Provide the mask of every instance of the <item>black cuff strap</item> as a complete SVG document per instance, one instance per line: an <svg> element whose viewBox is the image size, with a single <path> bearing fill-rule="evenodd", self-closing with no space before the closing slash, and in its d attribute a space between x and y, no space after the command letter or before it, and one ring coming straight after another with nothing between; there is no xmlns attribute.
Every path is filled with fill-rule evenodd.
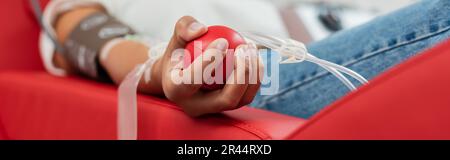
<svg viewBox="0 0 450 160"><path fill-rule="evenodd" d="M102 80L108 80L109 78L104 69L100 65L98 56L103 46L108 42L113 39L124 36L130 34L134 34L134 31L128 26L119 21L106 13L100 12L91 15L82 20L74 30L70 34L68 38L64 44L65 49L64 56L74 68L75 68L81 73L91 78Z"/></svg>

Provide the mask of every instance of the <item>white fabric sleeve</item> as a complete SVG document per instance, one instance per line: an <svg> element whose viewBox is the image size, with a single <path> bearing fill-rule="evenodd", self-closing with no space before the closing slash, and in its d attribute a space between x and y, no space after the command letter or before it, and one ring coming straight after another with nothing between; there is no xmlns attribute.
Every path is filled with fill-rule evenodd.
<svg viewBox="0 0 450 160"><path fill-rule="evenodd" d="M266 0L97 0L102 3L109 13L134 29L139 35L143 35L164 41L168 41L173 33L174 26L180 17L187 15L192 16L205 25L224 25L232 28L238 31L251 31L285 38L289 37L287 30L276 6Z"/></svg>

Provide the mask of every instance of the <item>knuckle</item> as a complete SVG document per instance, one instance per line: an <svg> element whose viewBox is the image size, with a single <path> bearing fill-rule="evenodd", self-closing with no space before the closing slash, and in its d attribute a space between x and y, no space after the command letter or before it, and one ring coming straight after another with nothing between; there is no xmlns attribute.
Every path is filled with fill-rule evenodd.
<svg viewBox="0 0 450 160"><path fill-rule="evenodd" d="M179 20L180 21L189 21L195 19L193 17L188 15L186 15L182 16Z"/></svg>
<svg viewBox="0 0 450 160"><path fill-rule="evenodd" d="M187 27L188 24L186 24L194 20L195 19L191 16L184 16L182 17L176 22L175 29L177 31L181 30L186 27Z"/></svg>
<svg viewBox="0 0 450 160"><path fill-rule="evenodd" d="M172 84L168 83L164 83L163 85L163 89L165 97L171 101L174 102L178 102L180 97L177 93L179 92L176 92L177 88Z"/></svg>
<svg viewBox="0 0 450 160"><path fill-rule="evenodd" d="M179 100L177 95L175 94L174 93L174 92L169 91L165 91L165 94L166 98L173 102L177 102Z"/></svg>
<svg viewBox="0 0 450 160"><path fill-rule="evenodd" d="M225 108L238 106L237 105L238 102L230 97L229 96L225 96L219 99L219 104L220 104L224 107L219 107L221 108Z"/></svg>
<svg viewBox="0 0 450 160"><path fill-rule="evenodd" d="M186 92L180 92L181 90L190 89L189 87L191 86L182 84L180 85L175 85L173 86L165 92L166 97L170 100L174 102L181 102L184 98L185 97L189 97L189 94Z"/></svg>
<svg viewBox="0 0 450 160"><path fill-rule="evenodd" d="M241 105L243 106L248 105L252 102L254 98L252 97L250 98L246 98L243 100Z"/></svg>
<svg viewBox="0 0 450 160"><path fill-rule="evenodd" d="M242 49L248 45L246 44L241 44L237 46L236 49L237 50Z"/></svg>

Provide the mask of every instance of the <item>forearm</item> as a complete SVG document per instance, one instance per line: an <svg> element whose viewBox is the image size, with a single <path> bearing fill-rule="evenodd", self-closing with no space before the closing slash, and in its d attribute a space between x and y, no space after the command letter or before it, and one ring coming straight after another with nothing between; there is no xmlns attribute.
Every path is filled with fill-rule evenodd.
<svg viewBox="0 0 450 160"><path fill-rule="evenodd" d="M121 83L128 73L138 64L144 63L148 58L148 52L149 48L145 45L139 42L128 40L124 40L109 49L104 57L99 59L100 64L106 71L110 77L117 85ZM94 7L79 8L63 14L59 17L55 24L55 28L58 41L63 44L69 35L80 22L85 18L95 13L104 11L101 7L97 6L92 6ZM160 72L158 68L159 61L153 66L156 68L152 70L151 77L151 81L146 85L142 79L138 89L138 90L145 93L161 95L163 94L160 83ZM58 67L62 68L68 72L73 74L74 70L73 68L61 54L55 54L54 62Z"/></svg>
<svg viewBox="0 0 450 160"><path fill-rule="evenodd" d="M115 45L107 52L105 57L100 59L100 63L102 67L106 70L113 81L118 85L119 85L129 72L131 72L138 64L142 64L149 58L148 55L149 48L142 43L134 41L128 40L124 40ZM153 66L153 68L150 73L151 79L149 82L145 82L144 77L141 80L138 89L140 92L157 95L163 95L161 84L161 80L160 76L161 74L160 67L160 63L158 59Z"/></svg>

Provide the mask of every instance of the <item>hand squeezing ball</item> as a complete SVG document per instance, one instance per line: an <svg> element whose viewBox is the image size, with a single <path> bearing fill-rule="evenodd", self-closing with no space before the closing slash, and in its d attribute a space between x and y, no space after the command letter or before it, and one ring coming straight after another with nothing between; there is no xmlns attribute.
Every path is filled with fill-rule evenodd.
<svg viewBox="0 0 450 160"><path fill-rule="evenodd" d="M240 45L246 43L243 37L237 32L227 27L223 26L210 26L205 34L198 38L190 42L186 45L186 49L184 61L184 67L187 68L197 57L205 52L209 44L215 40L219 38L223 38L227 40L229 44L228 50L231 50L227 52L226 56L231 56L234 54L234 50ZM222 65L217 69L219 71L213 72L212 76L216 78L221 77L223 78L223 84L212 83L214 84L203 84L202 87L203 90L215 90L223 88L225 82L227 78L231 73L233 66L226 66L226 58L224 58ZM215 77L216 72L218 73L223 72L223 77L221 76ZM197 50L201 51L201 54L195 54L195 47L197 47ZM201 46L195 46L195 41L201 42Z"/></svg>
<svg viewBox="0 0 450 160"><path fill-rule="evenodd" d="M267 67L271 67L273 63L287 64L292 63L299 63L305 61L311 62L317 64L337 77L341 81L351 90L357 90L352 82L343 75L343 73L348 75L363 84L369 83L364 77L353 71L345 67L316 57L309 53L307 49L303 43L290 39L276 37L253 32L237 32L227 27L221 26L211 26L204 35L187 44L184 61L185 68L189 66L200 55L193 52L198 49L203 53L211 42L219 38L223 38L227 40L229 44L229 51L226 56L229 60L234 53L234 50L240 45L246 43L242 35L250 42L270 49L270 54L275 53L272 57L281 56L273 62ZM150 58L143 64L131 71L122 82L119 87L119 91L117 125L119 139L124 140L133 140L137 139L137 87L145 71L151 69L156 59ZM217 69L215 73L221 77L225 83L227 78L230 74L227 69L235 66L225 66L226 63L222 63L221 67ZM202 89L207 90L214 90L223 88L225 84L208 84L203 81ZM261 87L261 94L274 94L274 90L270 89L265 91ZM201 46L193 46L196 41L202 42ZM274 73L269 73L273 76L278 76ZM272 85L276 82L270 81ZM227 58L223 60L226 62Z"/></svg>

